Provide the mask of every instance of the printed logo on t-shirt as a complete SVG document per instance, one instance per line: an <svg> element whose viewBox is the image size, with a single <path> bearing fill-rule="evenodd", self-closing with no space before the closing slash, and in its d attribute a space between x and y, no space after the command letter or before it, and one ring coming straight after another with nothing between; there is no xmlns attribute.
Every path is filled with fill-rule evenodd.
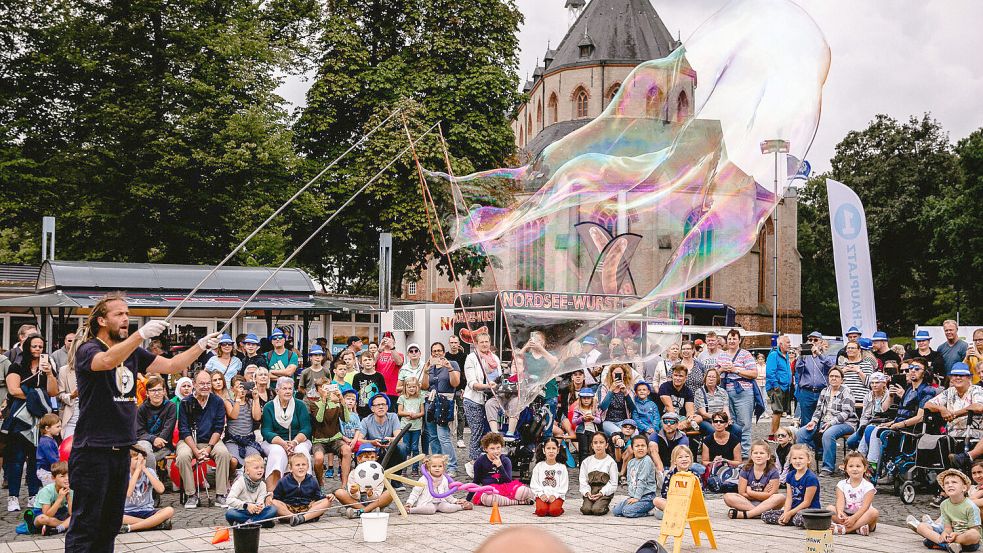
<svg viewBox="0 0 983 553"><path fill-rule="evenodd" d="M115 370L115 381L116 391L114 400L125 402L135 401L135 395L134 391L135 385L135 380L132 371L123 365L119 365Z"/></svg>
<svg viewBox="0 0 983 553"><path fill-rule="evenodd" d="M553 469L546 469L544 472L544 478L543 482L544 486L551 487L556 487L558 482L559 470Z"/></svg>

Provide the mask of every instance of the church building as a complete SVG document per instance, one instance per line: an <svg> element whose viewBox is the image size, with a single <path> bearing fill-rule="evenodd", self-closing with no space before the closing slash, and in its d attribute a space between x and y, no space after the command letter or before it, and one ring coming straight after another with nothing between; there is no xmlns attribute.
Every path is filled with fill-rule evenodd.
<svg viewBox="0 0 983 553"><path fill-rule="evenodd" d="M540 154L545 148L598 117L615 96L625 79L640 62L666 57L682 43L668 29L649 0L566 0L570 24L564 39L554 48L548 48L529 80L523 86L525 102L518 107L512 126L521 163L525 163ZM729 305L736 311L736 322L748 330L771 332L774 285L774 218L767 219L751 252L705 279L687 292L687 298ZM641 234L658 233L658 251L638 251L634 277L642 289L655 279L682 235L682 229L666 229L652 222L647 226L614 202L584 205L570 217L604 226L613 235L629 232ZM787 196L778 207L779 234L778 269L778 329L787 333L801 333L801 264L796 245L797 198ZM685 62L666 89L653 90L645 106L646 116L661 120L666 126L677 125L693 116L700 76ZM418 282L404 282L403 298L447 302L455 298L454 286L443 277L437 277L432 265ZM540 289L549 256L544 252L540 259L519 260L513 282L497 284L504 289ZM489 280L479 288L461 287L462 294L492 288ZM640 274L637 267L653 267L653 275Z"/></svg>

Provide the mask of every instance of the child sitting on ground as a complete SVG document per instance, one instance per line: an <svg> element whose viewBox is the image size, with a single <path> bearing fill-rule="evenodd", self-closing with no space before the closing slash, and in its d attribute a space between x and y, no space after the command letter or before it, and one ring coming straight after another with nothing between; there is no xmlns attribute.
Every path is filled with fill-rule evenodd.
<svg viewBox="0 0 983 553"><path fill-rule="evenodd" d="M981 526L980 509L966 495L970 485L970 479L960 471L953 469L947 469L938 476L938 481L948 498L941 503L940 510L942 517L942 528L935 527L923 521L914 528L915 532L925 538L924 545L929 548L957 553L965 551L978 551L981 535Z"/></svg>
<svg viewBox="0 0 983 553"><path fill-rule="evenodd" d="M670 464L670 469L663 474L659 497L654 498L653 503L657 510L656 515L660 519L667 506L667 499L669 487L672 476L680 472L693 472L693 456L689 446L683 445L678 445L671 451Z"/></svg>
<svg viewBox="0 0 983 553"><path fill-rule="evenodd" d="M649 454L649 440L645 435L639 434L631 438L632 451L634 458L629 461L627 472L627 489L629 497L614 507L612 511L614 516L632 518L648 516L653 509L658 489L654 464Z"/></svg>
<svg viewBox="0 0 983 553"><path fill-rule="evenodd" d="M728 493L724 495L724 502L729 508L728 517L732 519L749 519L758 518L763 512L777 508L783 505L785 498L783 494L778 493L780 486L780 475L768 443L761 439L752 444L749 461L743 465L739 475L738 491L734 493Z"/></svg>
<svg viewBox="0 0 983 553"><path fill-rule="evenodd" d="M875 530L879 512L872 505L876 489L865 477L868 469L867 457L856 451L846 454L844 463L848 478L841 480L836 486L836 503L826 508L834 512L831 528L834 534L841 535L848 533L855 533L866 536Z"/></svg>
<svg viewBox="0 0 983 553"><path fill-rule="evenodd" d="M530 487L535 495L536 515L540 517L549 516L554 518L563 514L563 502L569 487L569 477L564 458L559 461L560 449L559 441L554 436L545 439L537 452L538 462L532 471Z"/></svg>
<svg viewBox="0 0 983 553"><path fill-rule="evenodd" d="M171 519L174 515L174 509L170 506L155 510L153 492L163 493L165 489L164 485L157 476L155 468L148 467L146 463L147 457L147 452L138 446L131 446L130 451L131 468L129 476L129 482L124 507L123 524L119 533L133 532L152 529L161 530L169 530L172 526Z"/></svg>
<svg viewBox="0 0 983 553"><path fill-rule="evenodd" d="M358 484L350 481L347 489L341 487L333 493L341 504L349 506L345 512L346 517L351 519L358 518L364 513L383 509L393 501L389 491L385 490L384 483L381 479L376 485L364 489ZM361 468L367 468L369 463L377 462L378 457L376 448L368 442L360 444L356 458L357 465L353 470L353 474L358 474Z"/></svg>
<svg viewBox="0 0 983 553"><path fill-rule="evenodd" d="M804 509L820 509L819 486L819 478L809 467L812 456L812 451L806 444L793 444L789 452L789 462L793 470L788 476L787 482L786 498L782 509L768 510L760 516L765 523L785 525L793 524L797 527L804 527L803 518L800 512Z"/></svg>
<svg viewBox="0 0 983 553"><path fill-rule="evenodd" d="M481 486L492 486L496 493L474 492L470 499L476 505L492 506L496 502L501 506L532 504L534 495L531 489L520 481L512 479L512 463L508 456L503 454L504 442L502 435L490 431L482 437L480 444L485 453L474 462L474 475L473 482Z"/></svg>
<svg viewBox="0 0 983 553"><path fill-rule="evenodd" d="M625 483L625 476L628 463L633 457L631 445L631 438L638 433L637 428L637 423L632 419L627 419L620 422L620 431L612 434L610 438L612 447L614 451L614 458L620 468L621 485Z"/></svg>
<svg viewBox="0 0 983 553"><path fill-rule="evenodd" d="M276 509L278 515L285 517L293 514L289 522L291 526L295 526L319 519L322 514L330 507L334 496L324 494L313 475L308 474L309 464L307 457L302 453L298 452L291 455L289 459L289 465L290 475L280 479L274 490L272 504Z"/></svg>
<svg viewBox="0 0 983 553"><path fill-rule="evenodd" d="M262 527L270 528L274 526L277 515L277 509L272 504L272 494L267 491L265 479L265 461L261 456L253 454L244 459L244 470L242 476L235 481L231 487L226 499L226 503L228 508L225 514L226 520L231 524L237 524L258 521L262 521Z"/></svg>
<svg viewBox="0 0 983 553"><path fill-rule="evenodd" d="M57 462L51 465L51 475L53 479L53 483L47 485L40 490L35 499L35 507L25 511L24 519L31 533L39 533L45 536L66 532L71 520L73 492L69 487L68 468L67 462Z"/></svg>
<svg viewBox="0 0 983 553"><path fill-rule="evenodd" d="M47 486L53 483L51 466L59 461L59 451L56 437L60 435L62 426L58 415L51 413L47 413L39 421L39 436L36 451L36 475L41 482L42 486Z"/></svg>
<svg viewBox="0 0 983 553"><path fill-rule="evenodd" d="M473 508L471 503L463 499L456 499L452 496L441 498L435 498L431 493L429 485L425 476L421 476L419 482L425 486L414 486L406 504L409 514L416 514L431 515L438 512L443 513L452 513ZM445 473L448 460L446 455L434 454L424 460L423 467L431 476L434 493L441 495L449 491L449 482Z"/></svg>
<svg viewBox="0 0 983 553"><path fill-rule="evenodd" d="M579 491L583 497L581 513L585 515L601 516L607 514L611 500L618 487L618 468L614 459L607 454L608 442L606 435L601 431L593 435L590 444L593 450L593 454L585 458L581 463L579 475Z"/></svg>

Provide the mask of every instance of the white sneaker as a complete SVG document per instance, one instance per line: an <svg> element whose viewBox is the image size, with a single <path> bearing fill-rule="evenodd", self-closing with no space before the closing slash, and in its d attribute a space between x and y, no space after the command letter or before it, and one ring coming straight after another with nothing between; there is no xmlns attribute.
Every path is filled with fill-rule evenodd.
<svg viewBox="0 0 983 553"><path fill-rule="evenodd" d="M916 517L912 515L908 515L906 519L906 526L913 531L917 531L919 525L919 521Z"/></svg>
<svg viewBox="0 0 983 553"><path fill-rule="evenodd" d="M465 464L465 468L466 472L470 478L474 479L474 466L473 462L469 461Z"/></svg>
<svg viewBox="0 0 983 553"><path fill-rule="evenodd" d="M462 449L466 447L465 444L465 442L461 439L460 438L457 442L457 447Z"/></svg>
<svg viewBox="0 0 983 553"><path fill-rule="evenodd" d="M933 525L934 521L931 516L930 516L926 514L921 516L921 522L923 522L929 525Z"/></svg>
<svg viewBox="0 0 983 553"><path fill-rule="evenodd" d="M7 511L10 512L20 511L21 509L18 497L8 497L8 502Z"/></svg>
<svg viewBox="0 0 983 553"><path fill-rule="evenodd" d="M27 503L27 507L33 509L35 506L35 500L36 496L29 496Z"/></svg>

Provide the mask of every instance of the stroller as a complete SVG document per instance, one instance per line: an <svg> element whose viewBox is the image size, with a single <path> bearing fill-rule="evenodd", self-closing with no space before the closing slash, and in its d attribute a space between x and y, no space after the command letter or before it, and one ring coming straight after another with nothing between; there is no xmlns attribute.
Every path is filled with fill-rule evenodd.
<svg viewBox="0 0 983 553"><path fill-rule="evenodd" d="M506 443L505 451L512 462L513 477L527 483L529 482L534 464L535 451L542 439L546 429L550 427L553 423L552 415L542 396L538 396L535 400L520 413L519 422L517 428L518 439Z"/></svg>

